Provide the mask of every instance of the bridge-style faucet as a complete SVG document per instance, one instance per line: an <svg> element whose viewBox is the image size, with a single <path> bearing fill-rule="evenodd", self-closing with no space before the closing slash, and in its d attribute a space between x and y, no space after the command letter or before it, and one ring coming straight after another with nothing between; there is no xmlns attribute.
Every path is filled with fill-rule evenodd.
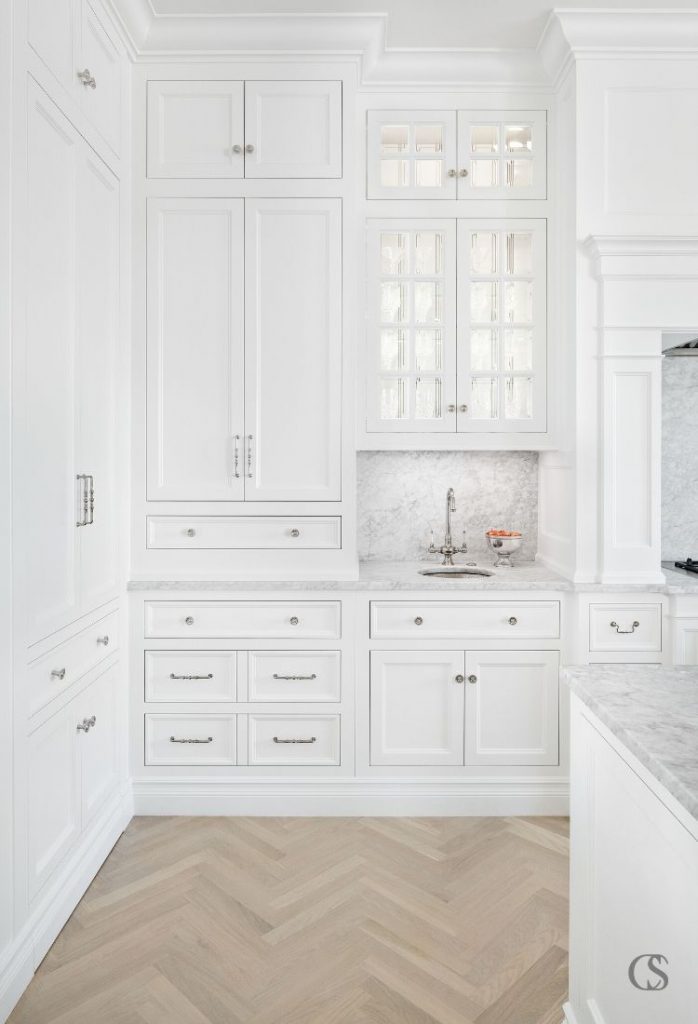
<svg viewBox="0 0 698 1024"><path fill-rule="evenodd" d="M452 526L451 515L456 511L455 496L453 488L449 488L447 492L446 503L446 516L444 542L442 546L438 547L434 546L433 531L431 542L428 549L429 553L439 553L444 556L442 564L452 566L454 565L453 558L453 554L463 553L467 553L467 546L464 541L461 546L454 545L452 537Z"/></svg>

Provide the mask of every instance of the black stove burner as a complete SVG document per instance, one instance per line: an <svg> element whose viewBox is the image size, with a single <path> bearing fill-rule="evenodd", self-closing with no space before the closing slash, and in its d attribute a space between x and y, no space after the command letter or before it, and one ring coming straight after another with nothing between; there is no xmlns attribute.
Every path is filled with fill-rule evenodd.
<svg viewBox="0 0 698 1024"><path fill-rule="evenodd" d="M676 568L680 568L693 573L698 573L698 561L694 561L692 558L687 558L685 562L674 562Z"/></svg>

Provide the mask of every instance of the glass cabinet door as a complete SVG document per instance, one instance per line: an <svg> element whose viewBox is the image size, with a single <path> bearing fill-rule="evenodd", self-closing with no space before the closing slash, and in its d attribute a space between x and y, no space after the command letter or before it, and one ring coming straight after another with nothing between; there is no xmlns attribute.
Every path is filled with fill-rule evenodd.
<svg viewBox="0 0 698 1024"><path fill-rule="evenodd" d="M546 199L546 112L536 111L500 111L458 111L458 159L457 178L459 199L486 199L490 198L527 199Z"/></svg>
<svg viewBox="0 0 698 1024"><path fill-rule="evenodd" d="M459 220L458 225L458 389L458 431L499 432L545 431L546 317L546 229L544 220Z"/></svg>
<svg viewBox="0 0 698 1024"><path fill-rule="evenodd" d="M456 164L456 114L452 111L369 111L367 123L367 195L369 199L413 199L456 198L457 169Z"/></svg>
<svg viewBox="0 0 698 1024"><path fill-rule="evenodd" d="M368 222L368 399L367 430L386 432L454 432L456 428L455 392L456 388L455 346L456 324L456 221L388 220Z"/></svg>

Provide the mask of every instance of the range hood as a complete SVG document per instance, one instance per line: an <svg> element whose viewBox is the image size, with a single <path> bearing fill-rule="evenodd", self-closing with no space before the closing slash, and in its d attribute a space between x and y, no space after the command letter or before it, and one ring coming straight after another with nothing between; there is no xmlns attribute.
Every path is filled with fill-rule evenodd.
<svg viewBox="0 0 698 1024"><path fill-rule="evenodd" d="M663 350L663 355L668 357L685 356L698 356L698 338L694 338L680 343Z"/></svg>

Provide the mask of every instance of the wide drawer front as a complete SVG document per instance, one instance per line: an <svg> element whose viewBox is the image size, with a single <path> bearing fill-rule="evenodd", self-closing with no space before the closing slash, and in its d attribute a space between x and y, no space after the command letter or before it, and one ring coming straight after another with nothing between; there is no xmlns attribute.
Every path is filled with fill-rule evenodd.
<svg viewBox="0 0 698 1024"><path fill-rule="evenodd" d="M219 602L148 601L145 606L145 635L149 638L212 638L335 639L341 636L341 607L339 602L307 601L241 601Z"/></svg>
<svg viewBox="0 0 698 1024"><path fill-rule="evenodd" d="M63 692L77 680L88 672L118 647L118 612L113 612L29 665L28 671L29 697L29 713L33 714Z"/></svg>
<svg viewBox="0 0 698 1024"><path fill-rule="evenodd" d="M340 765L340 715L248 715L249 765Z"/></svg>
<svg viewBox="0 0 698 1024"><path fill-rule="evenodd" d="M175 765L179 764L202 765L236 765L236 715L217 715L145 714L145 764L150 765Z"/></svg>
<svg viewBox="0 0 698 1024"><path fill-rule="evenodd" d="M147 521L147 547L153 549L261 549L265 550L324 549L339 549L341 545L341 517L214 517L150 516Z"/></svg>
<svg viewBox="0 0 698 1024"><path fill-rule="evenodd" d="M660 602L640 604L628 603L618 604L602 603L590 605L590 613L589 651L594 652L609 652L616 651L633 652L659 652L662 648L662 607Z"/></svg>
<svg viewBox="0 0 698 1024"><path fill-rule="evenodd" d="M560 629L560 608L558 601L432 601L426 602L377 601L371 603L371 637L383 639L473 638L522 639L558 638Z"/></svg>
<svg viewBox="0 0 698 1024"><path fill-rule="evenodd" d="M145 655L145 700L151 702L198 702L237 701L237 652L217 651L147 651Z"/></svg>
<svg viewBox="0 0 698 1024"><path fill-rule="evenodd" d="M250 651L249 656L249 691L248 698L250 702L335 702L340 700L340 676L341 654L336 651Z"/></svg>

